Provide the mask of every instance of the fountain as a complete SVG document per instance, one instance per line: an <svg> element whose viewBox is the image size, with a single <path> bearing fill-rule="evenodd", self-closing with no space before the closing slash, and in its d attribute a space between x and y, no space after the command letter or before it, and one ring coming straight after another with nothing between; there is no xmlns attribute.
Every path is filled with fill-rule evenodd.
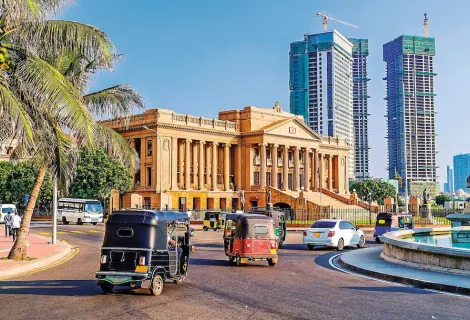
<svg viewBox="0 0 470 320"><path fill-rule="evenodd" d="M461 214L452 214L445 217L451 222L451 226L452 242L455 243L470 243L470 214L466 213Z"/></svg>

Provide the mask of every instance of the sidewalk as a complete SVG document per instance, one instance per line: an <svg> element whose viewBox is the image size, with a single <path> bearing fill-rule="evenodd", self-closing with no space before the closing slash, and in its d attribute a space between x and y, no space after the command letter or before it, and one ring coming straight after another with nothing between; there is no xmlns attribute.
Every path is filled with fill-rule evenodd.
<svg viewBox="0 0 470 320"><path fill-rule="evenodd" d="M383 250L382 246L352 251L345 253L340 256L340 262L341 266L352 271L373 277L393 282L397 282L422 288L444 291L463 294L470 294L470 277L453 274L417 269L396 264L385 261L380 256Z"/></svg>
<svg viewBox="0 0 470 320"><path fill-rule="evenodd" d="M53 245L49 243L52 239L37 235L31 232L27 238L27 256L32 259L28 261L18 261L8 260L7 257L13 244L13 237L5 237L5 232L4 225L0 223L0 279L14 276L37 269L47 267L56 263L64 259L73 252L72 247L64 242Z"/></svg>

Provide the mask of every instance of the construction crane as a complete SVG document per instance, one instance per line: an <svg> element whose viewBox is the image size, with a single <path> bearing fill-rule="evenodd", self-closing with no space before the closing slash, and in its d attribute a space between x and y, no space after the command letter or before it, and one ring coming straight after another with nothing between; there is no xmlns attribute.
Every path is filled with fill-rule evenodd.
<svg viewBox="0 0 470 320"><path fill-rule="evenodd" d="M426 37L427 39L428 35L428 20L427 13L425 13L424 16L424 37Z"/></svg>
<svg viewBox="0 0 470 320"><path fill-rule="evenodd" d="M351 27L358 28L358 26L342 21L328 16L326 12L322 12L324 13L316 13L317 17L322 17L323 19L323 30L325 30L326 32L327 28L328 20L334 21Z"/></svg>

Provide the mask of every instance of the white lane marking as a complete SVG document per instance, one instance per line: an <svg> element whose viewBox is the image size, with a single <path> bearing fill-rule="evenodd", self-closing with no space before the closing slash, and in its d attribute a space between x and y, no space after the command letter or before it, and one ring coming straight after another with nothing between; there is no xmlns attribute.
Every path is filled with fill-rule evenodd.
<svg viewBox="0 0 470 320"><path fill-rule="evenodd" d="M332 256L329 260L329 265L335 269L348 274L360 277L367 279L381 282L393 285L404 287L417 289L431 292L436 293L448 295L470 299L470 297L468 296L455 293L452 293L438 290L421 288L390 281L385 280L368 276L359 273L355 273L343 268L336 266L333 262L334 259L339 256L343 254L342 253Z"/></svg>

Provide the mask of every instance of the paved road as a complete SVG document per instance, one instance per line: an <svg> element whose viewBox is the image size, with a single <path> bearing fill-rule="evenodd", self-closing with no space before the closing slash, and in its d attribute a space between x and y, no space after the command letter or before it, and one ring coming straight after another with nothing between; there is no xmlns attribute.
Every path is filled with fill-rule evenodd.
<svg viewBox="0 0 470 320"><path fill-rule="evenodd" d="M77 256L60 266L0 283L0 309L2 319L155 319L403 319L468 319L470 299L462 297L442 294L371 280L340 272L330 267L328 261L336 252L325 250L306 251L301 244L301 233L290 233L284 249L280 249L280 262L274 267L268 267L267 263L254 263L239 268L230 265L223 252L221 237L221 231L195 232L196 251L191 260L190 275L181 286L169 282L160 297L149 296L144 290L133 293L125 290L111 295L103 295L95 283L94 274L98 267L103 230L103 226L58 226L62 232L59 237L78 247L80 251ZM33 232L48 232L43 226L35 227ZM367 245L376 245L370 240Z"/></svg>

